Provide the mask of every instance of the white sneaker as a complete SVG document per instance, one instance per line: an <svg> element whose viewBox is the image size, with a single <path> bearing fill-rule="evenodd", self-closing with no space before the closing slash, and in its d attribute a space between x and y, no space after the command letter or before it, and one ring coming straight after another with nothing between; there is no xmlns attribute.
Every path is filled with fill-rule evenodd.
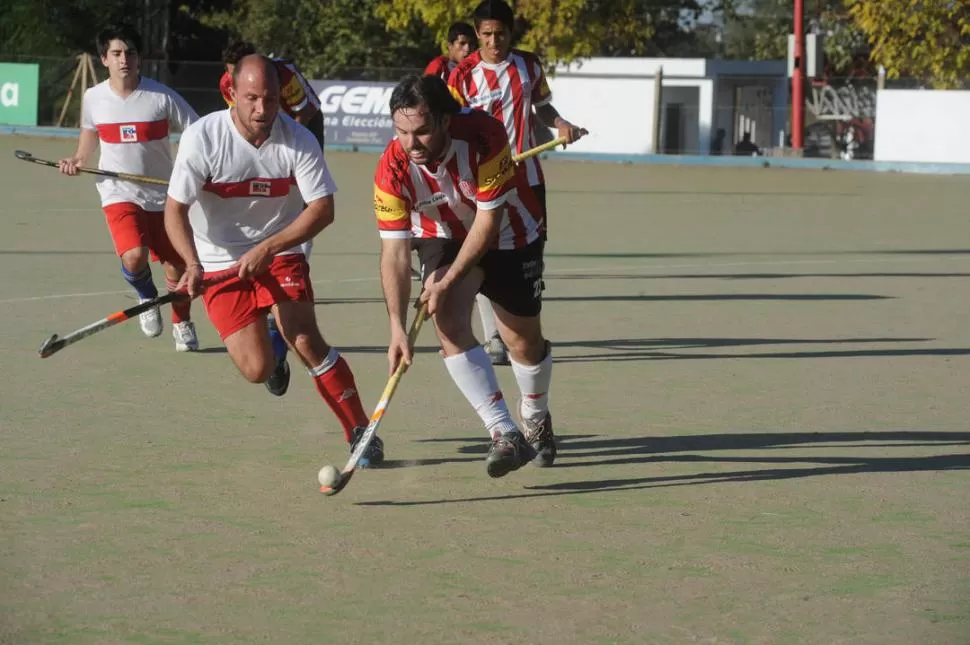
<svg viewBox="0 0 970 645"><path fill-rule="evenodd" d="M177 352L197 351L199 347L199 344L194 325L195 324L189 321L173 323L172 331L175 342L175 347Z"/></svg>
<svg viewBox="0 0 970 645"><path fill-rule="evenodd" d="M139 315L139 322L142 332L148 337L158 337L162 332L162 322L159 308L155 307ZM148 302L150 299L139 299L140 303Z"/></svg>

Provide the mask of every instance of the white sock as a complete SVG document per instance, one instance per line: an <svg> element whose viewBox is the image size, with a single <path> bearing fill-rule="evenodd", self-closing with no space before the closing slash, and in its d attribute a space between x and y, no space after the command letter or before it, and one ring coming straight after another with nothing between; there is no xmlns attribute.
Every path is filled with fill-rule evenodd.
<svg viewBox="0 0 970 645"><path fill-rule="evenodd" d="M444 363L450 375L455 383L479 416L492 437L508 432L518 431L518 427L513 420L498 384L494 368L483 347L477 346L464 353L444 358Z"/></svg>
<svg viewBox="0 0 970 645"><path fill-rule="evenodd" d="M552 371L552 361L551 348L547 343L546 356L536 365L525 365L511 360L511 366L522 396L520 411L523 420L541 421L549 411L549 393Z"/></svg>
<svg viewBox="0 0 970 645"><path fill-rule="evenodd" d="M485 341L500 336L496 325L494 309L490 300L482 294L476 295L476 301L481 319L483 328L483 337Z"/></svg>

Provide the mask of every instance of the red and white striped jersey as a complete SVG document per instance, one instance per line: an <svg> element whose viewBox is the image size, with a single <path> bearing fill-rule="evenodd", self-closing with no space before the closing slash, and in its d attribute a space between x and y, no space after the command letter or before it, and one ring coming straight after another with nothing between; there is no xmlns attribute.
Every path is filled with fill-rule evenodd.
<svg viewBox="0 0 970 645"><path fill-rule="evenodd" d="M125 99L114 93L107 80L87 90L82 101L81 128L97 131L101 150L98 167L103 170L143 175L167 180L172 173L173 157L169 135L171 131L181 132L198 119L198 115L178 93L168 87L151 79L142 77L136 90ZM148 211L160 211L164 209L166 188L99 176L96 180L103 206L123 202L134 203Z"/></svg>
<svg viewBox="0 0 970 645"><path fill-rule="evenodd" d="M448 84L453 94L463 105L489 112L504 124L511 145L516 154L536 146L534 130L535 122L533 108L543 106L551 101L552 96L539 59L532 53L512 49L504 62L496 64L485 63L478 51L471 54L458 65L449 78ZM523 162L531 186L543 184L542 172L537 156Z"/></svg>
<svg viewBox="0 0 970 645"><path fill-rule="evenodd" d="M466 109L451 118L449 130L451 142L443 158L434 164L420 165L411 161L397 138L393 139L386 148L379 162L375 176L374 205L380 236L385 239L430 238L465 239L478 210L491 210L504 206L499 235L492 248L511 249L524 247L539 238L542 219L540 205L522 173L516 172L505 132L500 122L483 112Z"/></svg>
<svg viewBox="0 0 970 645"><path fill-rule="evenodd" d="M447 83L451 74L458 65L448 55L442 54L429 62L424 71L424 75L438 76Z"/></svg>
<svg viewBox="0 0 970 645"><path fill-rule="evenodd" d="M303 204L335 193L336 189L319 144L311 132L282 113L277 116L268 139L258 149L246 141L237 129L228 109L205 115L182 135L167 194L179 203L190 204L189 217L201 263L207 272L229 268L247 251L293 222L303 210ZM304 252L301 247L294 247L280 254Z"/></svg>

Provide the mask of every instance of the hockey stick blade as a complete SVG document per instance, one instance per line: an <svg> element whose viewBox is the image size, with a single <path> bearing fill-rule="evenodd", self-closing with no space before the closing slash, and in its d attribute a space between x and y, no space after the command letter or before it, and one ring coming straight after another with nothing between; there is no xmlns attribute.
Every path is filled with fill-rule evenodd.
<svg viewBox="0 0 970 645"><path fill-rule="evenodd" d="M355 472L360 459L369 447L374 437L401 378L408 368L408 364L402 360L395 371L389 379L367 427L357 443L348 461L340 473L339 479L331 487L321 486L321 493L330 496L336 495L346 487ZM421 328L427 316L427 306L425 303L418 312L412 324L408 334L408 344L412 351Z"/></svg>
<svg viewBox="0 0 970 645"><path fill-rule="evenodd" d="M45 358L57 352L64 346L62 341L60 341L57 334L53 334L43 342L38 350L40 357Z"/></svg>

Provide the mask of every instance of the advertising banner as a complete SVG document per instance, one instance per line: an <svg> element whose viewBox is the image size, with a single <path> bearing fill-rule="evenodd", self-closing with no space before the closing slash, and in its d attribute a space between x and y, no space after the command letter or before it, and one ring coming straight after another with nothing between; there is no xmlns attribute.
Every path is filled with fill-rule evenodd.
<svg viewBox="0 0 970 645"><path fill-rule="evenodd" d="M23 125L36 126L38 111L39 74L39 64L20 64L0 63L0 125Z"/></svg>
<svg viewBox="0 0 970 645"><path fill-rule="evenodd" d="M337 144L384 147L393 137L393 130L389 107L389 98L396 83L369 81L329 81L311 80L310 84L317 93L320 99L325 122L326 144Z"/></svg>

